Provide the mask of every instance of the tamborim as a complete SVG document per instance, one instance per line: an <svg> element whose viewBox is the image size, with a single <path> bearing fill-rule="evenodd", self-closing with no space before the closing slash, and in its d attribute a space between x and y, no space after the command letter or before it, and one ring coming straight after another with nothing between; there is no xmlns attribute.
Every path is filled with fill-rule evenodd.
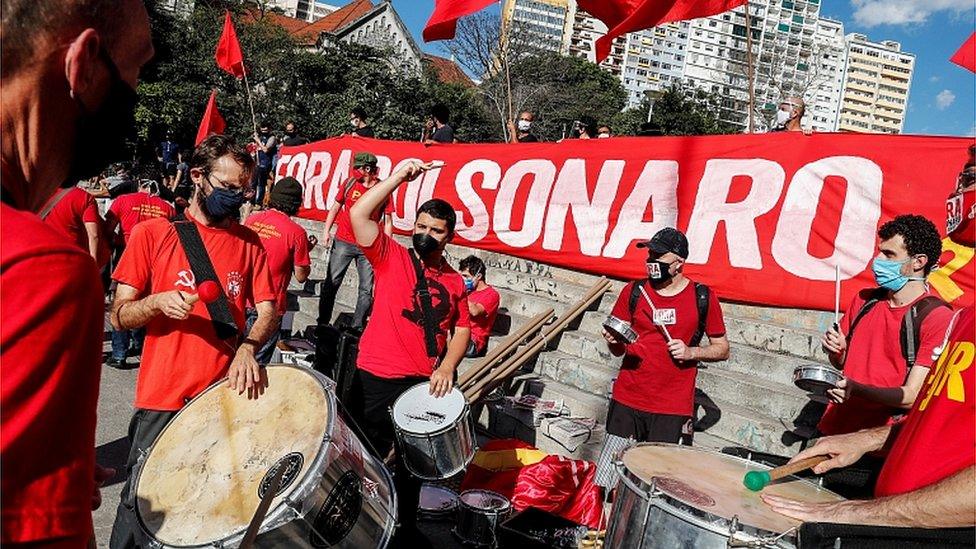
<svg viewBox="0 0 976 549"><path fill-rule="evenodd" d="M387 469L366 451L339 414L329 380L317 372L288 364L267 367L268 387L258 400L249 400L221 382L207 389L183 408L166 427L143 460L134 469L133 504L148 547L237 547L260 501L280 466L286 470L254 544L260 547L386 547L396 523L396 495Z"/></svg>
<svg viewBox="0 0 976 549"><path fill-rule="evenodd" d="M439 398L429 394L429 383L425 382L408 389L395 400L391 412L399 445L397 450L404 453L403 462L413 475L425 480L441 480L452 476L465 469L473 458L477 448L469 407L463 393L455 387L447 394Z"/></svg>
<svg viewBox="0 0 976 549"><path fill-rule="evenodd" d="M774 512L760 498L760 493L749 491L742 483L747 471L770 468L738 457L687 446L657 443L642 443L626 451L617 465L620 478L605 540L605 547L633 549L668 549L676 547L691 547L705 549L724 549L735 546L761 548L796 548L796 533L800 522ZM810 503L841 501L841 497L811 482L790 476L768 485L762 492Z"/></svg>
<svg viewBox="0 0 976 549"><path fill-rule="evenodd" d="M798 366L794 369L793 378L794 384L799 388L807 392L822 395L826 394L826 391L835 387L837 382L843 379L843 374L834 368L826 365L818 364L808 364Z"/></svg>
<svg viewBox="0 0 976 549"><path fill-rule="evenodd" d="M633 343L637 340L638 336L636 332L631 326L630 324L610 314L601 326L613 335L620 341L628 343L628 344Z"/></svg>

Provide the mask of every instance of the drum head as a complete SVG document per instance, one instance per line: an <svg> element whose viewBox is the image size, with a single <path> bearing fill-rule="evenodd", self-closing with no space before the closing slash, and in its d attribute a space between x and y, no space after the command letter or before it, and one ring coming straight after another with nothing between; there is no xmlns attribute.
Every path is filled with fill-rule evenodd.
<svg viewBox="0 0 976 549"><path fill-rule="evenodd" d="M505 512L510 508L510 504L509 500L500 494L493 491L478 489L464 491L460 496L460 501L466 506L483 511L496 512Z"/></svg>
<svg viewBox="0 0 976 549"><path fill-rule="evenodd" d="M841 380L843 376L840 372L833 368L823 365L807 365L795 367L793 378L794 384L803 391L820 395L825 395L828 389L835 388L837 382Z"/></svg>
<svg viewBox="0 0 976 549"><path fill-rule="evenodd" d="M642 444L625 451L622 461L627 471L648 485L653 485L671 499L700 512L730 520L737 516L739 523L773 534L782 534L801 523L771 510L760 498L760 492L810 503L841 501L841 497L808 481L791 476L772 483L759 492L750 491L743 484L743 476L750 470L768 470L769 467L732 456L685 446L661 444Z"/></svg>
<svg viewBox="0 0 976 549"><path fill-rule="evenodd" d="M421 488L419 506L419 512L425 515L434 517L446 515L453 513L457 507L458 496L454 491L434 484L424 483Z"/></svg>
<svg viewBox="0 0 976 549"><path fill-rule="evenodd" d="M466 401L462 392L456 388L441 398L437 398L429 394L429 383L425 382L412 387L402 394L395 402L393 408L393 415L394 421L399 428L406 432L414 434L428 434L437 432L454 424L457 419L462 415L466 405Z"/></svg>
<svg viewBox="0 0 976 549"><path fill-rule="evenodd" d="M271 517L278 502L297 488L320 453L328 429L332 404L316 374L291 366L274 366L266 369L270 381L266 391L258 400L249 400L221 383L214 385L188 404L165 429L152 448L140 472L135 490L137 498L137 513L148 534L166 545L183 546L207 545L240 534L246 529L273 474L268 473L276 463L286 467L280 490L267 515Z"/></svg>

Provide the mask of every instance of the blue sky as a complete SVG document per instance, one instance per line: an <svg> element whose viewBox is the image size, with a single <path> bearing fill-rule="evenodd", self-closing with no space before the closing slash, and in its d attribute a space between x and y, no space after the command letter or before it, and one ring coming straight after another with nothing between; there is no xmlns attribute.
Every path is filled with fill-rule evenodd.
<svg viewBox="0 0 976 549"><path fill-rule="evenodd" d="M973 0L822 0L821 15L842 21L845 25L845 32L861 32L874 41L895 40L902 44L902 50L916 54L916 67L911 87L905 133L948 135L976 135L976 75L952 63L948 59L965 42L976 26L976 11ZM433 0L393 0L394 5L422 48L431 53L444 54L438 44L423 44L420 34L433 6Z"/></svg>

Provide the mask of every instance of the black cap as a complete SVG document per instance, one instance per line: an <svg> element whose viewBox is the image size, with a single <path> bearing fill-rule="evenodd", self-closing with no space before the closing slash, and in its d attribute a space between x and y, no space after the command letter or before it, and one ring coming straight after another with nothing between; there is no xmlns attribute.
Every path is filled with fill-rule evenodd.
<svg viewBox="0 0 976 549"><path fill-rule="evenodd" d="M646 248L651 252L662 254L670 252L675 254L683 259L687 259L689 252L688 241L684 234L675 228L669 227L665 227L657 232L650 240L636 244L638 248Z"/></svg>
<svg viewBox="0 0 976 549"><path fill-rule="evenodd" d="M286 208L296 207L300 206L303 200L303 187L294 177L285 177L274 183L270 195L269 200Z"/></svg>

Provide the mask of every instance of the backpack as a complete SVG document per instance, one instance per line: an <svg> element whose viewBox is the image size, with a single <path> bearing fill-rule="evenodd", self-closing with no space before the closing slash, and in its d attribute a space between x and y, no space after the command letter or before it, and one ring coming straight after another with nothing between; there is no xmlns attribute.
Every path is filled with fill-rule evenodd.
<svg viewBox="0 0 976 549"><path fill-rule="evenodd" d="M709 306L711 292L708 286L693 281L698 315L698 322L696 331L688 344L689 347L697 346L701 341L705 333L705 328ZM628 304L629 314L633 317L640 294L640 290L643 280L637 280L632 286Z"/></svg>
<svg viewBox="0 0 976 549"><path fill-rule="evenodd" d="M920 342L920 329L925 318L934 310L939 307L951 308L949 304L935 296L926 296L912 304L909 310L904 316L900 330L899 337L902 355L907 365L906 376L915 363ZM867 299L853 319L846 337L847 345L851 342L855 329L862 318L878 303L887 298L887 290L883 288L873 288L870 292Z"/></svg>

